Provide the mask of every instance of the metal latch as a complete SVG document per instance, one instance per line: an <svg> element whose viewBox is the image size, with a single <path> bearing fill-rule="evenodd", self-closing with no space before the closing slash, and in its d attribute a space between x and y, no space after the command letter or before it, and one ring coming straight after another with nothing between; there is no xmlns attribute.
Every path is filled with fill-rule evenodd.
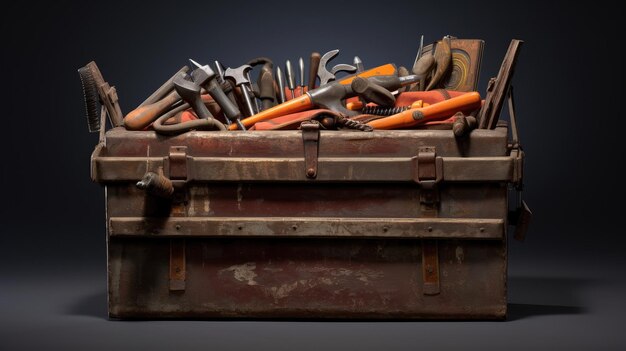
<svg viewBox="0 0 626 351"><path fill-rule="evenodd" d="M145 190L150 194L169 199L175 198L175 190L180 189L185 185L188 180L188 159L191 159L187 154L187 147L183 146L174 146L170 148L169 155L164 158L164 167L159 167L156 171L148 170L139 182L136 184L138 188Z"/></svg>
<svg viewBox="0 0 626 351"><path fill-rule="evenodd" d="M320 124L316 121L312 120L310 121L306 121L301 123L300 127L302 131L302 135L304 150L304 156L305 174L308 179L315 179L317 175L318 161L320 130Z"/></svg>
<svg viewBox="0 0 626 351"><path fill-rule="evenodd" d="M413 180L420 185L421 189L420 194L420 203L429 206L433 206L440 201L439 200L438 191L435 190L436 186L443 178L443 161L441 157L437 157L435 147L429 146L419 147L417 156L413 157Z"/></svg>
<svg viewBox="0 0 626 351"><path fill-rule="evenodd" d="M169 151L169 155L166 159L166 173L171 181L174 187L178 188L184 185L188 179L187 148L186 146L172 146Z"/></svg>

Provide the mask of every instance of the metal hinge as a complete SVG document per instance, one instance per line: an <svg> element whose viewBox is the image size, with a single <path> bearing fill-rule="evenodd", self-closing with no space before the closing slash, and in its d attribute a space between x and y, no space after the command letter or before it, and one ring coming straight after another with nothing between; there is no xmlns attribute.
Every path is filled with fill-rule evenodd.
<svg viewBox="0 0 626 351"><path fill-rule="evenodd" d="M316 121L312 120L310 121L306 121L301 123L300 127L302 131L302 135L304 151L304 158L305 174L307 178L314 179L317 177L320 131L320 124Z"/></svg>

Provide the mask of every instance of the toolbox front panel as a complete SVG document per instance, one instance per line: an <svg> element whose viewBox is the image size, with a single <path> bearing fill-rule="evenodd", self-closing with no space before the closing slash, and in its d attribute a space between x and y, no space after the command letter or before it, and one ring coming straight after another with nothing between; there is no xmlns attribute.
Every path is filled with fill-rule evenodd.
<svg viewBox="0 0 626 351"><path fill-rule="evenodd" d="M212 317L279 318L422 318L501 319L506 315L506 249L504 241L439 240L440 294L433 296L424 295L421 262L421 241L412 239L254 239L218 238L186 239L186 287L184 291L170 291L168 287L170 239L117 238L109 242L109 314L115 318L208 318Z"/></svg>
<svg viewBox="0 0 626 351"><path fill-rule="evenodd" d="M175 238L139 231L128 236L109 236L109 309L111 317L124 318L227 317L272 318L504 318L506 311L506 246L503 232L494 240L438 239L441 294L432 297L424 294L422 272L422 239L415 237L406 239L374 237L333 238L331 233L318 233L329 238L307 238L285 235L273 238L236 238L218 232L193 233ZM173 206L171 202L151 196L131 185L107 186L107 212L110 219L142 217L167 220L180 215L201 218L297 217L357 219L372 218L388 219L421 217L419 186L409 183L374 184L360 183L333 184L201 183L189 187L187 204ZM439 218L469 218L502 219L506 217L506 186L498 183L486 184L441 184ZM185 241L186 278L184 291L169 291L170 247L171 240Z"/></svg>

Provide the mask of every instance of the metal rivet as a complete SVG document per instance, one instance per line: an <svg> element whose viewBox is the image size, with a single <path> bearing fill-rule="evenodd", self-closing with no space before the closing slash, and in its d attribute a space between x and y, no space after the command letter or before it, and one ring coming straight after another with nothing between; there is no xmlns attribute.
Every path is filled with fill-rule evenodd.
<svg viewBox="0 0 626 351"><path fill-rule="evenodd" d="M297 231L298 226L294 224L294 226L293 224L291 228L293 228L291 229L295 231L296 229Z"/></svg>
<svg viewBox="0 0 626 351"><path fill-rule="evenodd" d="M430 233L431 232L433 231L433 228L429 226L427 229Z"/></svg>
<svg viewBox="0 0 626 351"><path fill-rule="evenodd" d="M479 232L484 232L485 230L484 226L483 228L482 226L479 230L481 231Z"/></svg>
<svg viewBox="0 0 626 351"><path fill-rule="evenodd" d="M311 177L315 175L315 170L312 168L308 168L306 172L307 176Z"/></svg>
<svg viewBox="0 0 626 351"><path fill-rule="evenodd" d="M178 223L175 227L176 230L180 230L181 229L181 225L179 224Z"/></svg>
<svg viewBox="0 0 626 351"><path fill-rule="evenodd" d="M242 226L238 226L238 230L242 230L244 228Z"/></svg>
<svg viewBox="0 0 626 351"><path fill-rule="evenodd" d="M384 233L388 232L389 228L386 226L383 227L383 232L386 232Z"/></svg>

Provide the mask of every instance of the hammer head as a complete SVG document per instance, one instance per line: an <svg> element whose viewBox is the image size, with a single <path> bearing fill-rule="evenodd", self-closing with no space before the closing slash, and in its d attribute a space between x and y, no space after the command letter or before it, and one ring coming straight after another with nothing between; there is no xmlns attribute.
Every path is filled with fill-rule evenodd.
<svg viewBox="0 0 626 351"><path fill-rule="evenodd" d="M234 80L236 86L240 85L249 83L247 76L248 71L253 68L249 65L243 65L236 68L227 68L224 74L224 77L230 79Z"/></svg>
<svg viewBox="0 0 626 351"><path fill-rule="evenodd" d="M207 65L203 66L193 60L190 59L190 61L195 68L191 73L191 76L194 82L201 86L203 86L207 83L212 79L215 78L215 72Z"/></svg>

